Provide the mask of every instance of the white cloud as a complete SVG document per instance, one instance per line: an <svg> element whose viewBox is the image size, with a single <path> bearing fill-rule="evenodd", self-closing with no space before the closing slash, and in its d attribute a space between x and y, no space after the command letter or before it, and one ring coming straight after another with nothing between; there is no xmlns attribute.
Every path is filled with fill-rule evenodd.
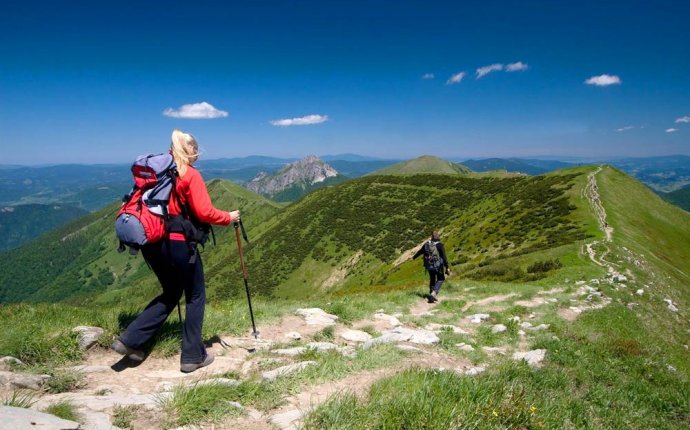
<svg viewBox="0 0 690 430"><path fill-rule="evenodd" d="M163 111L163 115L174 118L193 119L210 119L226 117L228 116L228 112L217 109L212 105L206 102L202 102L200 103L186 104L179 107L178 109L168 108Z"/></svg>
<svg viewBox="0 0 690 430"><path fill-rule="evenodd" d="M690 123L690 116L686 116L678 118L675 121L675 123Z"/></svg>
<svg viewBox="0 0 690 430"><path fill-rule="evenodd" d="M627 126L619 128L615 131L619 132L622 132L630 130L636 128L633 126Z"/></svg>
<svg viewBox="0 0 690 430"><path fill-rule="evenodd" d="M621 79L616 75L601 74L603 75L595 76L591 77L585 81L586 84L598 86L605 86L617 84L621 84Z"/></svg>
<svg viewBox="0 0 690 430"><path fill-rule="evenodd" d="M427 80L436 78L434 77L436 76L432 73L424 73L426 74L422 75L421 79Z"/></svg>
<svg viewBox="0 0 690 430"><path fill-rule="evenodd" d="M313 114L297 118L273 120L269 122L275 126L282 126L305 125L310 125L322 123L328 121L328 115L323 115Z"/></svg>
<svg viewBox="0 0 690 430"><path fill-rule="evenodd" d="M669 128L664 131L667 133L673 133L679 131L677 128Z"/></svg>
<svg viewBox="0 0 690 430"><path fill-rule="evenodd" d="M495 71L500 71L504 68L503 64L497 63L481 67L476 69L476 79L479 79L488 74Z"/></svg>
<svg viewBox="0 0 690 430"><path fill-rule="evenodd" d="M462 81L466 74L467 73L463 71L452 75L447 81L446 84L448 85L460 83Z"/></svg>
<svg viewBox="0 0 690 430"><path fill-rule="evenodd" d="M528 69L528 64L527 64L520 61L517 62L508 64L505 66L505 70L508 72L523 71Z"/></svg>

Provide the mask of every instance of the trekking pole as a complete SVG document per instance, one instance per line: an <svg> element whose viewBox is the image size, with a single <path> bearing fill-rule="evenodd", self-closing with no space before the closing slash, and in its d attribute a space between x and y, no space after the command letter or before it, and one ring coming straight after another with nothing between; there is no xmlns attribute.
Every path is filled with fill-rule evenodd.
<svg viewBox="0 0 690 430"><path fill-rule="evenodd" d="M252 334L257 340L259 333L256 328L251 299L248 283L248 273L244 261L243 257L242 244L240 237L240 230L241 228L242 236L247 243L249 243L244 226L241 219L238 221L234 222L234 226L240 259L242 274L243 276L245 289L248 301L249 309L253 330Z"/></svg>

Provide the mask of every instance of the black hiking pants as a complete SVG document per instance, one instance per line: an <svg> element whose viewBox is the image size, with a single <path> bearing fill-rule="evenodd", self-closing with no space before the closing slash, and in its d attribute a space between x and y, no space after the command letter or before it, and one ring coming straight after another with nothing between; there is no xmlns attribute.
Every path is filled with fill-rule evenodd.
<svg viewBox="0 0 690 430"><path fill-rule="evenodd" d="M435 291L438 294L445 279L445 275L443 269L439 271L431 270L428 271L430 279L429 286L430 290L429 292L430 294Z"/></svg>
<svg viewBox="0 0 690 430"><path fill-rule="evenodd" d="M142 254L156 275L164 291L151 301L145 309L127 328L120 338L125 345L135 349L143 349L143 345L154 336L177 305L184 292L186 307L182 341L181 364L202 363L207 355L202 339L202 328L205 304L205 285L202 261L198 252L194 262L190 264L190 252L186 241L165 240L142 248Z"/></svg>

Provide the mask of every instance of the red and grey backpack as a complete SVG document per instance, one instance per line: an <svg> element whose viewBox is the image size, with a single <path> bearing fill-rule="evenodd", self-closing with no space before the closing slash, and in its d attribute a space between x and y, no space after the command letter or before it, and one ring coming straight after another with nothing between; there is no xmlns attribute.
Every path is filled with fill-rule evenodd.
<svg viewBox="0 0 690 430"><path fill-rule="evenodd" d="M132 254L136 254L137 250L142 246L160 241L166 234L166 225L169 219L168 207L171 196L174 191L177 177L177 169L173 156L169 153L139 156L132 165L131 169L134 179L134 185L129 193L123 197L123 201L115 222L115 229L119 242L119 251L122 252L128 245Z"/></svg>

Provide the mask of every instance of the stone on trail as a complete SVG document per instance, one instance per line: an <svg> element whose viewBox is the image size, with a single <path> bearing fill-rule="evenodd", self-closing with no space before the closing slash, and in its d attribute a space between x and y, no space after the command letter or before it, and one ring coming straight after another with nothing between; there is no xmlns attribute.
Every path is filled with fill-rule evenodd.
<svg viewBox="0 0 690 430"><path fill-rule="evenodd" d="M486 371L486 367L482 366L475 366L477 367L472 367L468 369L463 372L462 373L468 376L473 376L477 375Z"/></svg>
<svg viewBox="0 0 690 430"><path fill-rule="evenodd" d="M236 379L224 378L220 378L214 378L206 379L195 382L191 382L186 385L189 387L195 387L212 385L227 386L236 386L241 383Z"/></svg>
<svg viewBox="0 0 690 430"><path fill-rule="evenodd" d="M20 366L24 364L22 361L14 357L10 356L7 356L0 358L0 370L5 371L10 371L13 365L14 366Z"/></svg>
<svg viewBox="0 0 690 430"><path fill-rule="evenodd" d="M385 343L409 342L411 343L428 345L440 342L440 340L436 334L427 330L416 330L403 327L396 327L395 329L385 332L379 337L371 339L364 343L363 348L367 349L375 345Z"/></svg>
<svg viewBox="0 0 690 430"><path fill-rule="evenodd" d="M517 361L522 360L526 361L530 366L534 367L539 365L544 360L546 353L546 349L538 349L525 352L515 352L513 355L513 359Z"/></svg>
<svg viewBox="0 0 690 430"><path fill-rule="evenodd" d="M425 351L421 349L411 345L399 344L401 345L396 345L396 348L402 351L409 352L419 353L423 353Z"/></svg>
<svg viewBox="0 0 690 430"><path fill-rule="evenodd" d="M71 331L79 334L78 339L80 348L83 350L87 350L94 346L98 341L100 337L104 334L104 330L100 327L84 326L76 326Z"/></svg>
<svg viewBox="0 0 690 430"><path fill-rule="evenodd" d="M113 370L110 366L102 365L78 365L76 366L69 367L65 370L76 372L84 373L85 374L98 373L109 372Z"/></svg>
<svg viewBox="0 0 690 430"><path fill-rule="evenodd" d="M380 312L378 312L374 314L374 319L381 320L386 322L393 327L396 327L401 325L401 323L398 319L397 317Z"/></svg>
<svg viewBox="0 0 690 430"><path fill-rule="evenodd" d="M474 351L475 348L471 345L467 344L463 342L464 343L460 343L456 344L456 348L457 347L461 350L466 352L470 352Z"/></svg>
<svg viewBox="0 0 690 430"><path fill-rule="evenodd" d="M297 428L297 422L303 417L303 412L297 409L289 411L274 415L269 418L269 422L273 424L282 430L295 429Z"/></svg>
<svg viewBox="0 0 690 430"><path fill-rule="evenodd" d="M505 325L501 324L497 324L493 326L492 325L491 332L495 334L502 333L507 331L507 327Z"/></svg>
<svg viewBox="0 0 690 430"><path fill-rule="evenodd" d="M351 330L347 330L340 334L340 337L348 341L355 342L365 342L371 339L373 337L369 333L359 330L353 330L349 329Z"/></svg>
<svg viewBox="0 0 690 430"><path fill-rule="evenodd" d="M644 293L644 289L638 289L636 292L636 293L638 296L642 296Z"/></svg>
<svg viewBox="0 0 690 430"><path fill-rule="evenodd" d="M339 349L337 345L333 343L329 342L311 342L306 345L307 348L313 349L320 352L334 349L337 350Z"/></svg>
<svg viewBox="0 0 690 430"><path fill-rule="evenodd" d="M85 429L79 423L63 419L50 414L30 409L0 405L0 416L2 416L2 428L17 430L80 430Z"/></svg>
<svg viewBox="0 0 690 430"><path fill-rule="evenodd" d="M671 299L664 299L664 302L666 302L669 310L672 312L678 312L678 308L674 305Z"/></svg>
<svg viewBox="0 0 690 430"><path fill-rule="evenodd" d="M300 333L295 331L293 331L285 334L284 337L291 340L301 340L302 337Z"/></svg>
<svg viewBox="0 0 690 430"><path fill-rule="evenodd" d="M295 310L295 314L303 316L307 325L318 326L330 326L335 325L338 318L338 316L326 313L326 312L319 308L303 308Z"/></svg>
<svg viewBox="0 0 690 430"><path fill-rule="evenodd" d="M495 347L483 346L481 349L487 353L495 353L503 355L507 352L505 347Z"/></svg>
<svg viewBox="0 0 690 430"><path fill-rule="evenodd" d="M16 373L5 371L0 371L0 386L8 386L12 388L22 388L36 391L41 390L45 383L50 377L50 375L43 374L39 375L22 373Z"/></svg>
<svg viewBox="0 0 690 430"><path fill-rule="evenodd" d="M477 313L479 314L470 315L465 318L470 319L470 322L477 324L481 323L482 321L490 318L490 314Z"/></svg>
<svg viewBox="0 0 690 430"><path fill-rule="evenodd" d="M295 347L291 348L279 349L271 350L271 352L279 355L292 356L296 356L302 354L306 351L307 347Z"/></svg>
<svg viewBox="0 0 690 430"><path fill-rule="evenodd" d="M300 362L281 367L270 371L265 372L262 374L262 378L268 381L272 381L276 379L281 376L285 376L302 370L311 365L317 364L315 361L303 361L305 362Z"/></svg>

